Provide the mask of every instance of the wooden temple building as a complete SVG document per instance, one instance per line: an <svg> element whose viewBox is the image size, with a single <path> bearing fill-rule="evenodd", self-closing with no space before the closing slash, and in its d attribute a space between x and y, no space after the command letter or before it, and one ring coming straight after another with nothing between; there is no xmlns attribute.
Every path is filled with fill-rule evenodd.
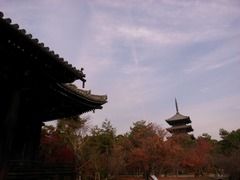
<svg viewBox="0 0 240 180"><path fill-rule="evenodd" d="M66 117L77 115L97 109L101 109L103 104L107 103L107 96L94 95L89 91L73 88L72 83L77 80L81 80L84 86L86 79L82 69L78 70L58 55L36 39L33 38L31 34L27 34L24 29L20 29L18 24L12 24L10 19L3 17L3 13L0 12L0 81L1 85L0 92L0 163L0 179L57 179L57 173L62 174L60 179L65 179L64 175L71 179L75 179L73 169L65 167L58 167L58 170L50 169L39 162L37 162L40 139L41 128L44 122Z"/></svg>
<svg viewBox="0 0 240 180"><path fill-rule="evenodd" d="M193 131L193 129L191 125L190 126L191 121L189 116L185 116L179 113L177 101L175 98L176 113L175 115L168 119L166 119L166 122L172 127L168 128L167 129L168 133L169 131L172 135L181 134L188 134L188 133Z"/></svg>

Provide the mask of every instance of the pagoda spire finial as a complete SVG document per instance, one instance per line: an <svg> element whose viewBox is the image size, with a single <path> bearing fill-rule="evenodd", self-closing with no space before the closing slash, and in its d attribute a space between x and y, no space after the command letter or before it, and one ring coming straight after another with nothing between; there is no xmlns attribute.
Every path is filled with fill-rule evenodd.
<svg viewBox="0 0 240 180"><path fill-rule="evenodd" d="M179 113L177 101L176 97L175 99L175 103L176 109L176 113Z"/></svg>

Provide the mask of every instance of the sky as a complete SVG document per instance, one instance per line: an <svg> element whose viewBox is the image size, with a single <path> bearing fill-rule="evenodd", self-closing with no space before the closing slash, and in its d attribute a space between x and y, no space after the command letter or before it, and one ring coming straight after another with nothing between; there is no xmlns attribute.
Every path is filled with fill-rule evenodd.
<svg viewBox="0 0 240 180"><path fill-rule="evenodd" d="M91 124L99 125L106 119L110 120L112 124L117 130L118 134L128 132L133 123L140 120L144 120L158 124L164 128L169 127L165 120L176 113L174 101L175 96L178 100L179 112L190 117L192 121L193 133L196 137L204 133L208 133L214 138L218 138L219 129L223 128L230 131L240 128L240 12L240 0L125 0L4 0L0 0L0 9L6 18L11 18L13 23L19 24L20 28L24 29L70 63L79 69L83 67L87 77L86 89L91 89L93 94L108 94L108 103L104 105L102 110L97 110L93 113L87 113L91 118ZM77 86L81 87L81 82L76 82Z"/></svg>

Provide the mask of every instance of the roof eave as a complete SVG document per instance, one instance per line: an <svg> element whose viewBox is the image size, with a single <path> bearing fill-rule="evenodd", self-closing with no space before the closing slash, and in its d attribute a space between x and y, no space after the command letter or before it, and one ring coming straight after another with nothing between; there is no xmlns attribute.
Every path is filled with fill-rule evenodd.
<svg viewBox="0 0 240 180"><path fill-rule="evenodd" d="M48 58L52 60L50 61L46 61L46 63L53 63L54 66L60 66L64 69L67 70L67 74L70 76L64 80L63 79L63 83L71 83L75 81L76 80L80 80L84 82L86 81L85 78L85 74L81 71L77 69L70 64L53 51L52 51L42 43L40 43L38 39L33 39L31 34L26 34L26 30L24 29L19 29L19 25L17 24L11 24L11 19L7 18L4 19L3 16L4 16L2 12L0 12L0 23L2 26L2 28L6 28L7 29L0 32L4 32L12 34L13 40L15 44L19 45L23 50L31 49L31 54L33 58L37 58L42 55L43 57L50 57ZM40 59L45 62L45 58Z"/></svg>

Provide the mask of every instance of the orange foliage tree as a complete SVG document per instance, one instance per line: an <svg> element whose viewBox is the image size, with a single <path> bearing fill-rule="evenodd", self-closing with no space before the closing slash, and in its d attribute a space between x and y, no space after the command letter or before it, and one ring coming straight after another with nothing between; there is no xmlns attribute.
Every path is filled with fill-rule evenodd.
<svg viewBox="0 0 240 180"><path fill-rule="evenodd" d="M194 146L188 149L187 154L185 154L185 157L183 161L183 166L187 168L188 168L194 172L196 176L201 175L209 169L210 169L211 165L211 152L213 148L213 146L211 142L207 139L203 137L199 136L195 141Z"/></svg>
<svg viewBox="0 0 240 180"><path fill-rule="evenodd" d="M140 173L144 174L145 179L149 179L151 173L158 173L162 167L163 165L164 157L166 153L165 149L164 148L164 143L165 131L158 126L155 125L151 123L146 123L146 121L139 121L135 123L134 123L129 134L129 138L131 145L131 147L127 164L127 167L131 169L133 173L134 172Z"/></svg>

